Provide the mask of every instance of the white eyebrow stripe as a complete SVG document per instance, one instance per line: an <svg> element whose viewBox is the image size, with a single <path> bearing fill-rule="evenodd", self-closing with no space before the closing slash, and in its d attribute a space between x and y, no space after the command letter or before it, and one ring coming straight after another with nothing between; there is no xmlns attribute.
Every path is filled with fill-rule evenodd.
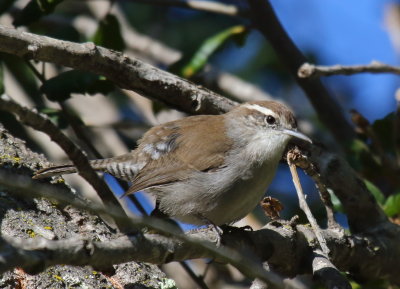
<svg viewBox="0 0 400 289"><path fill-rule="evenodd" d="M244 107L247 107L245 108L256 110L266 115L269 115L276 116L275 112L269 109L256 104L245 104Z"/></svg>

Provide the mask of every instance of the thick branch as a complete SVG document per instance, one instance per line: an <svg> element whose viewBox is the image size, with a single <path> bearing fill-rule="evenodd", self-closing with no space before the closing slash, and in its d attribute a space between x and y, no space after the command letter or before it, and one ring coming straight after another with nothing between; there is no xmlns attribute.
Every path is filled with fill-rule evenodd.
<svg viewBox="0 0 400 289"><path fill-rule="evenodd" d="M396 283L400 283L400 278L397 273L397 261L384 247L380 247L381 251L371 249L378 244L379 235L366 237L361 235L352 237L348 236L344 237L340 234L331 230L322 230L323 234L333 252L332 259L335 266L325 259L318 259L318 255L314 256L307 238L313 235L312 229L301 225L291 229L286 226L267 225L264 229L257 231L224 236L225 246L241 252L246 248L248 255L252 251L270 264L271 268L288 277L320 270L318 274L323 275L328 272L324 269L337 267L341 270L356 273L359 277L371 279L384 277ZM3 244L2 256L12 256L12 263L6 258L0 262L0 271L4 272L17 265L27 269L36 267L43 268L57 264L66 264L82 266L89 265L99 268L132 260L160 264L181 260L197 258L214 258L218 261L226 262L227 260L214 252L194 243L155 234L147 234L128 238L124 236L114 240L101 242L87 239L49 240L43 239L21 240L10 240ZM190 240L196 240L201 243L209 239L212 232L203 229L189 232L187 236ZM347 283L336 276L329 281ZM389 250L394 249L396 245L393 241ZM378 263L372 265L365 260L370 260ZM399 231L395 235L398 241ZM254 271L249 276L257 275ZM317 263L312 267L312 261ZM347 288L343 284L341 288ZM400 250L395 248L396 253Z"/></svg>
<svg viewBox="0 0 400 289"><path fill-rule="evenodd" d="M127 54L131 54L153 65L158 64L168 67L183 57L181 52L162 43L146 35L143 35L134 30L129 24L124 13L122 13L119 7L114 5L113 12L117 17L121 25L121 33L127 45ZM207 87L214 91L220 92L233 98L239 101L266 100L271 99L270 95L259 87L232 74L220 70L216 67L208 64L201 73L195 76L195 82ZM93 31L88 31L90 27L96 27L97 23L94 19L78 16L74 19L74 23L71 23L71 19L58 15L51 14L40 20L43 24L61 26L61 27L73 25L81 33L89 37Z"/></svg>
<svg viewBox="0 0 400 289"><path fill-rule="evenodd" d="M344 116L342 110L336 101L330 94L318 78L306 79L297 77L298 70L301 65L307 61L305 57L292 41L280 23L269 1L265 0L248 0L251 12L251 17L253 22L268 40L273 47L283 63L287 66L292 75L305 92L308 98L313 105L321 121L332 133L338 142L343 144L354 137L354 130Z"/></svg>
<svg viewBox="0 0 400 289"><path fill-rule="evenodd" d="M298 73L299 78L305 78L325 76L340 75L349 75L361 73L387 73L400 74L400 67L391 66L377 61L373 61L368 65L363 65L345 66L341 65L327 66L319 66L307 63L305 63L299 68Z"/></svg>
<svg viewBox="0 0 400 289"><path fill-rule="evenodd" d="M229 111L236 103L208 90L176 76L145 63L137 59L127 57L121 53L97 46L92 43L80 44L51 38L20 31L0 25L0 51L39 61L50 62L72 68L88 71L105 76L121 88L132 90L150 98L160 101L177 109L193 114L216 114Z"/></svg>

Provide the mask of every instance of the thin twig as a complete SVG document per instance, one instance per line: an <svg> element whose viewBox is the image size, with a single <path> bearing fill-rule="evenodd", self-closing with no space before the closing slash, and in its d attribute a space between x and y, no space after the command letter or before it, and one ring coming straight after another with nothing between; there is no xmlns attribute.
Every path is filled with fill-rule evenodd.
<svg viewBox="0 0 400 289"><path fill-rule="evenodd" d="M317 239L324 254L328 257L330 252L329 248L327 246L326 241L322 235L321 230L308 205L297 173L296 164L292 163L290 155L288 153L287 160L292 176L293 180L299 200L299 205L306 215L309 222L315 233Z"/></svg>
<svg viewBox="0 0 400 289"><path fill-rule="evenodd" d="M307 78L324 76L341 75L349 75L361 73L387 73L400 74L400 67L391 66L377 61L373 61L369 64L365 65L358 65L346 66L342 65L324 66L319 66L308 63L304 63L298 70L298 77L303 78Z"/></svg>
<svg viewBox="0 0 400 289"><path fill-rule="evenodd" d="M186 261L180 261L179 263L181 266L186 272L193 280L199 286L203 289L207 289L209 288L205 282L203 277L202 276L198 276L185 262Z"/></svg>
<svg viewBox="0 0 400 289"><path fill-rule="evenodd" d="M173 6L195 10L226 15L231 16L235 16L248 17L248 11L239 7L235 5L231 5L218 2L214 1L188 0L183 0L185 1L179 0L130 0L131 2L135 2L148 4L152 5Z"/></svg>
<svg viewBox="0 0 400 289"><path fill-rule="evenodd" d="M327 216L327 220L328 228L337 229L342 229L340 225L336 222L334 214L334 207L331 199L330 194L325 184L322 182L320 174L317 171L315 167L310 161L300 150L296 145L295 147L290 150L288 154L290 154L291 158L291 162L302 169L306 174L312 178L315 183L321 199L325 207Z"/></svg>

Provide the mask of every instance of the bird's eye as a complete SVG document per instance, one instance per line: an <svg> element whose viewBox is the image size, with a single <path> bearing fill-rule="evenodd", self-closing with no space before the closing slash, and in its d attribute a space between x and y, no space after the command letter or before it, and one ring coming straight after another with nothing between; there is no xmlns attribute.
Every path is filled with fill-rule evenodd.
<svg viewBox="0 0 400 289"><path fill-rule="evenodd" d="M275 124L276 120L273 116L269 115L266 117L266 122L271 125Z"/></svg>

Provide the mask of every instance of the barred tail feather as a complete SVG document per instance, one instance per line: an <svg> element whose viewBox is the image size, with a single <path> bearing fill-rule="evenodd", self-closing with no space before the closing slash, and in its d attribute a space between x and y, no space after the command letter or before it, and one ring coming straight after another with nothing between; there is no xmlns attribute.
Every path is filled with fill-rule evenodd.
<svg viewBox="0 0 400 289"><path fill-rule="evenodd" d="M90 164L94 170L108 173L118 178L124 179L129 181L133 179L137 173L144 165L144 163L137 164L129 161L125 155L113 158L105 159L90 160ZM56 166L42 169L36 172L32 178L37 179L49 177L66 174L76 173L77 171L74 165L70 164L66 164L64 165Z"/></svg>

